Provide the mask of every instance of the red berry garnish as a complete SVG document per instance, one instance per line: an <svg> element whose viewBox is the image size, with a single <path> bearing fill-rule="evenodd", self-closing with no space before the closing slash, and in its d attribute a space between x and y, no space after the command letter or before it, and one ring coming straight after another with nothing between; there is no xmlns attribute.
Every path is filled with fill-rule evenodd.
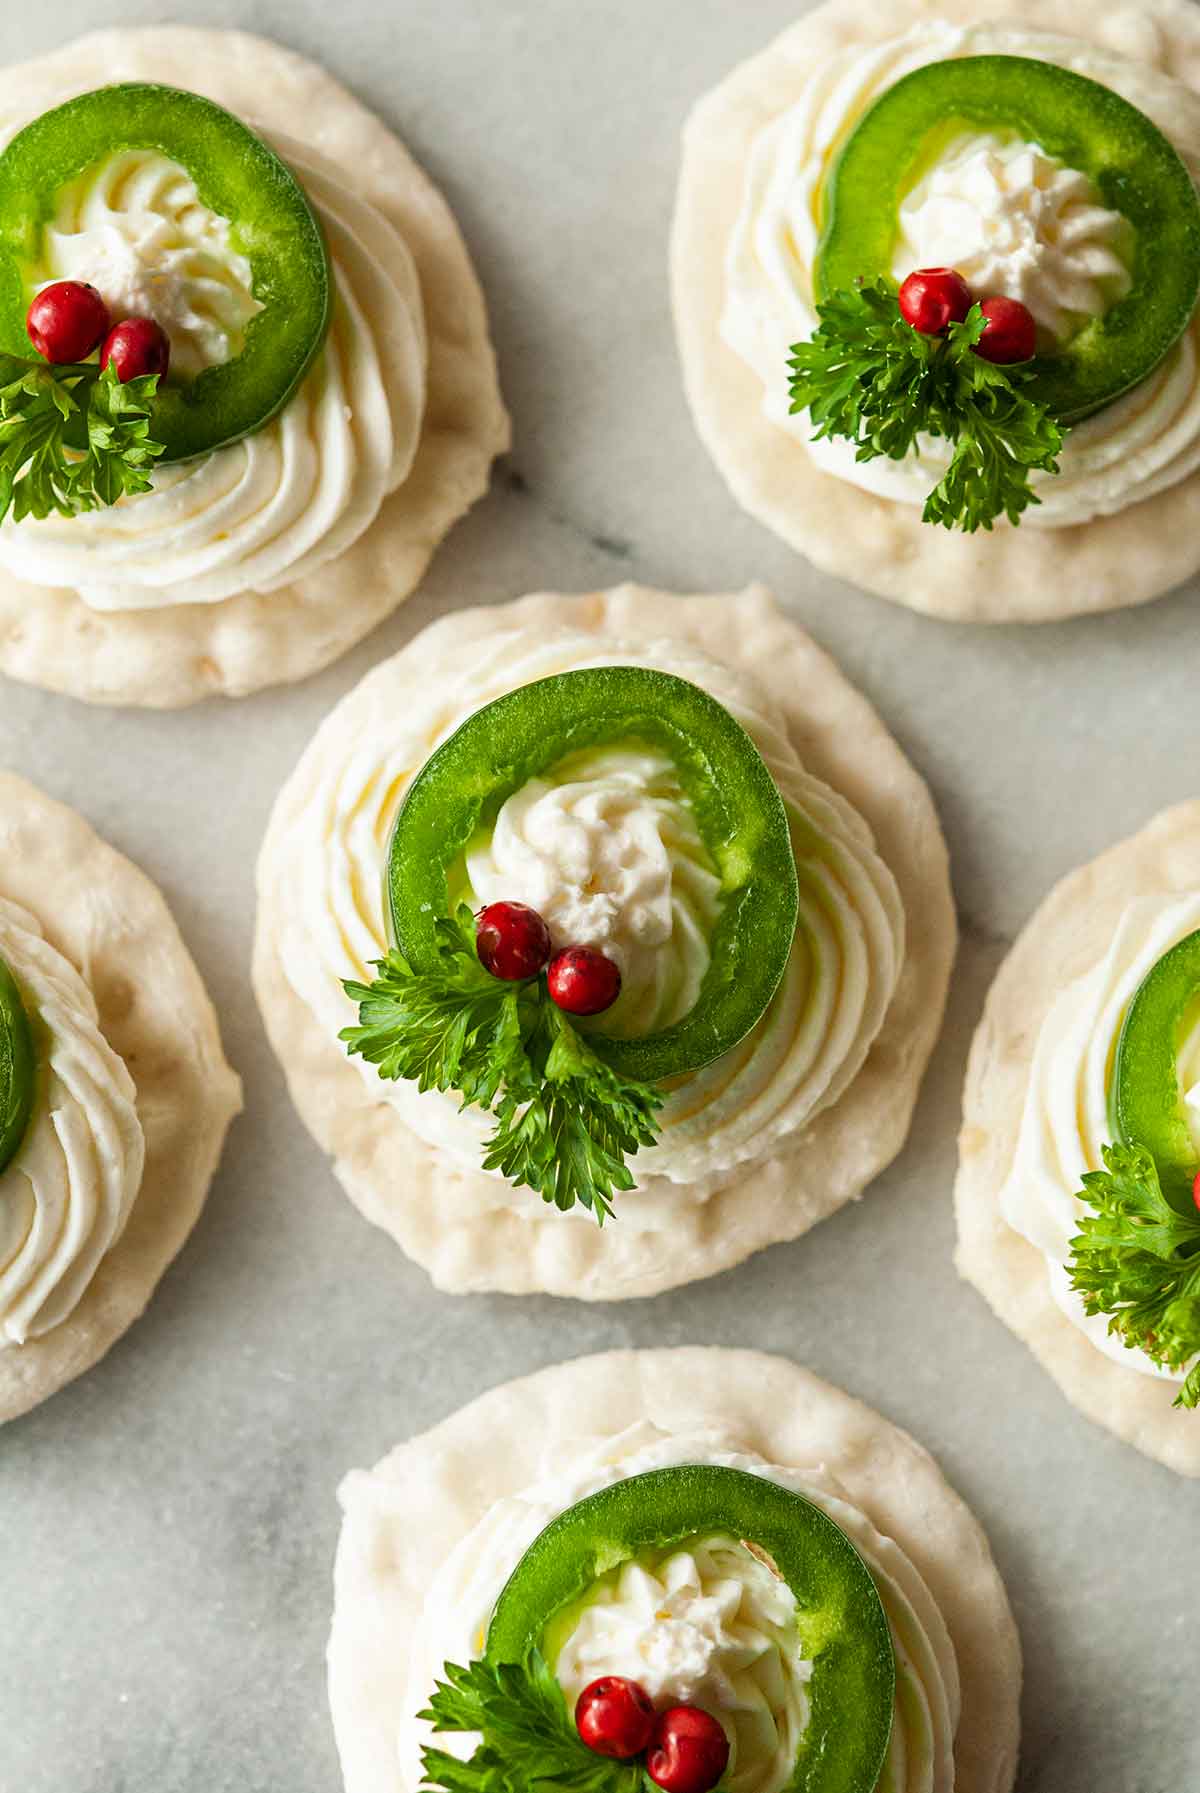
<svg viewBox="0 0 1200 1793"><path fill-rule="evenodd" d="M634 1681L618 1676L606 1676L593 1681L584 1688L576 1703L575 1720L580 1737L589 1748L603 1756L625 1760L641 1754L648 1746L655 1724L655 1710L645 1690Z"/></svg>
<svg viewBox="0 0 1200 1793"><path fill-rule="evenodd" d="M997 295L981 301L981 310L986 321L983 335L974 346L975 353L995 364L1008 365L1029 361L1036 353L1036 322L1031 312L1021 301Z"/></svg>
<svg viewBox="0 0 1200 1793"><path fill-rule="evenodd" d="M710 1713L692 1705L681 1705L666 1710L657 1719L646 1759L646 1769L651 1779L667 1793L710 1793L720 1780L728 1764L730 1745L723 1727Z"/></svg>
<svg viewBox="0 0 1200 1793"><path fill-rule="evenodd" d="M26 322L27 332L34 349L53 365L84 361L96 348L108 332L110 320L106 304L99 292L89 284L67 280L46 286L35 296L28 309Z"/></svg>
<svg viewBox="0 0 1200 1793"><path fill-rule="evenodd" d="M956 270L949 268L918 269L909 275L900 288L899 305L901 315L912 328L923 334L941 335L951 323L965 320L973 303L973 296L966 282Z"/></svg>
<svg viewBox="0 0 1200 1793"><path fill-rule="evenodd" d="M557 953L549 964L547 975L549 994L558 1007L571 1014L589 1016L603 1012L615 1003L621 991L621 973L614 961L597 949L589 947L571 947Z"/></svg>
<svg viewBox="0 0 1200 1793"><path fill-rule="evenodd" d="M536 910L522 903L501 901L488 905L480 911L476 919L476 950L481 963L490 974L505 981L523 981L537 976L550 958L553 946L547 924Z"/></svg>
<svg viewBox="0 0 1200 1793"><path fill-rule="evenodd" d="M119 380L123 383L148 375L165 376L169 365L170 345L168 337L159 324L150 318L133 317L122 320L106 336L101 350L100 363L103 369L112 364Z"/></svg>
<svg viewBox="0 0 1200 1793"><path fill-rule="evenodd" d="M1198 1172L1193 1183L1193 1200L1198 1210L1200 1210L1200 1172Z"/></svg>

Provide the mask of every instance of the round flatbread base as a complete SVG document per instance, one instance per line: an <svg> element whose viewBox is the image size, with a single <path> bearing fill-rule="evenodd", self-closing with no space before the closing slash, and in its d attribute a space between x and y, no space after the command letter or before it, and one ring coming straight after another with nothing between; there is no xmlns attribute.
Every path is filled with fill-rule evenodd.
<svg viewBox="0 0 1200 1793"><path fill-rule="evenodd" d="M201 1212L230 1121L241 1108L241 1083L224 1058L213 1007L160 892L140 870L97 836L79 815L15 776L0 772L0 895L33 912L51 943L69 959L93 989L102 1032L133 1075L147 1152L142 1183L123 1235L102 1262L71 1317L40 1338L0 1349L0 1423L28 1411L96 1363L141 1314L163 1273L182 1247Z"/></svg>
<svg viewBox="0 0 1200 1793"><path fill-rule="evenodd" d="M1058 993L1104 958L1126 904L1142 896L1192 891L1200 885L1200 801L1163 812L1144 830L1063 879L1038 909L997 974L969 1057L955 1197L959 1237L957 1267L1013 1331L1026 1342L1075 1407L1140 1450L1182 1474L1200 1477L1200 1415L1173 1408L1177 1387L1108 1358L1066 1317L1053 1298L1043 1254L1005 1223L998 1197L1011 1171L1039 1030Z"/></svg>
<svg viewBox="0 0 1200 1793"><path fill-rule="evenodd" d="M779 1466L828 1469L853 1504L905 1551L931 1590L949 1630L961 1674L962 1710L955 1746L955 1793L1009 1793L1015 1772L1019 1733L1020 1647L1012 1615L984 1533L926 1451L905 1433L852 1398L781 1358L750 1351L690 1347L670 1350L620 1351L579 1359L492 1390L430 1431L398 1447L375 1468L379 1499L349 1503L336 1555L334 1616L328 1654L330 1700L348 1793L412 1793L401 1777L396 1746L396 1720L405 1707L409 1647L429 1581L439 1565L496 1500L521 1492L587 1439L613 1435L643 1420L676 1435L717 1428L738 1447Z"/></svg>
<svg viewBox="0 0 1200 1793"><path fill-rule="evenodd" d="M634 1229L619 1217L602 1229L575 1216L482 1207L495 1182L431 1150L415 1136L316 1020L285 978L276 950L277 855L289 820L289 788L280 793L260 858L254 981L258 1000L298 1110L351 1198L447 1291L545 1292L597 1301L643 1297L717 1273L770 1244L791 1240L859 1194L899 1151L906 1136L922 1074L939 1030L957 935L945 846L929 791L866 700L761 586L734 597L684 597L628 585L584 596L535 595L504 606L460 612L433 625L344 699L338 715L368 717L382 688L393 705L441 675L464 644L521 626L536 631L570 628L639 643L681 639L752 678L779 705L805 767L844 796L865 819L900 888L907 919L907 948L900 982L882 1030L848 1092L798 1137L796 1150L748 1167L706 1202L675 1201L660 1227Z"/></svg>
<svg viewBox="0 0 1200 1793"><path fill-rule="evenodd" d="M268 41L245 33L184 27L124 28L88 35L46 56L0 70L0 120L23 120L82 91L116 81L153 80L198 91L269 133L294 133L302 120L306 142L402 233L419 270L429 343L427 406L415 464L366 532L340 557L289 585L267 593L246 592L221 602L122 612L95 612L73 591L27 585L0 568L0 670L15 678L93 702L170 708L218 694L237 696L306 677L336 659L383 620L416 587L439 541L487 487L492 459L510 443L482 295L456 223L441 195L385 125L317 65Z"/></svg>
<svg viewBox="0 0 1200 1793"><path fill-rule="evenodd" d="M1200 9L1190 0L1144 0L1144 4L1108 6L1085 0L826 0L698 103L686 126L671 251L673 302L686 391L699 433L740 504L823 571L942 619L977 622L1046 621L1147 602L1200 570L1200 536L1193 524L1200 501L1200 473L1118 515L1055 531L1032 525L969 535L924 525L918 509L876 497L819 470L804 447L763 415L761 380L720 337L725 250L741 205L743 176L751 143L762 126L789 106L820 59L858 43L867 46L901 35L917 23L1020 25L1081 39L1154 66L1200 91Z"/></svg>

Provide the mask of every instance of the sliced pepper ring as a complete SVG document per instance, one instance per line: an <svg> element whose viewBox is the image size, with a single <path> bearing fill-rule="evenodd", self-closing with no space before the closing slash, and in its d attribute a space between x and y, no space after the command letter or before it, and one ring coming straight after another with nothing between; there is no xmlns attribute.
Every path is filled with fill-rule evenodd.
<svg viewBox="0 0 1200 1793"><path fill-rule="evenodd" d="M1165 1196L1187 1208L1200 1162L1183 1103L1177 1059L1186 1035L1200 1020L1200 934L1197 930L1180 941L1156 962L1135 994L1127 1010L1118 1039L1110 1093L1111 1120L1116 1137L1128 1146L1143 1145L1154 1158Z"/></svg>
<svg viewBox="0 0 1200 1793"><path fill-rule="evenodd" d="M24 319L35 288L30 277L61 190L89 170L125 150L156 149L186 169L204 205L229 221L231 242L251 263L253 294L263 308L249 322L240 354L225 363L208 367L186 384L170 376L154 397L150 434L166 446L165 461L188 459L250 435L264 426L291 398L323 344L331 316L333 282L327 249L319 222L299 182L266 143L237 118L200 95L158 84L126 83L87 92L39 116L15 136L0 155L0 350L23 357L31 352Z"/></svg>
<svg viewBox="0 0 1200 1793"><path fill-rule="evenodd" d="M0 956L0 1175L18 1152L27 1130L32 1111L36 1082L36 1062L31 1029L18 985L7 963Z"/></svg>
<svg viewBox="0 0 1200 1793"><path fill-rule="evenodd" d="M596 745L635 742L658 748L670 757L720 881L721 907L711 941L708 967L692 1010L671 1027L638 1037L619 1037L587 1024L588 1043L622 1074L653 1083L698 1069L733 1048L761 1018L779 986L791 951L798 915L798 883L786 809L775 782L747 732L714 698L689 682L653 668L618 666L569 671L515 690L474 713L428 760L409 787L395 823L388 852L386 903L394 943L416 972L434 970L439 959L437 920L450 912L449 874L479 830L491 825L508 796L576 751Z"/></svg>
<svg viewBox="0 0 1200 1793"><path fill-rule="evenodd" d="M599 1578L641 1553L668 1551L713 1534L729 1534L763 1553L797 1599L800 1646L813 1667L808 1687L810 1714L786 1793L874 1793L885 1761L894 1715L896 1665L888 1619L870 1570L843 1531L813 1502L762 1477L722 1466L690 1465L631 1476L573 1505L546 1527L526 1552L496 1601L486 1640L486 1657L495 1662L523 1662L532 1648L542 1648L556 1617L582 1599Z"/></svg>
<svg viewBox="0 0 1200 1793"><path fill-rule="evenodd" d="M1036 356L1029 391L1062 422L1077 422L1147 379L1186 329L1200 296L1200 200L1190 174L1175 148L1151 120L1110 88L1055 64L1022 57L987 55L933 62L900 79L870 106L848 138L822 192L823 232L813 276L818 299L891 274L901 202L945 145L970 128L1019 134L1062 163L1090 176L1108 207L1124 216L1135 232L1128 292L1056 351Z"/></svg>

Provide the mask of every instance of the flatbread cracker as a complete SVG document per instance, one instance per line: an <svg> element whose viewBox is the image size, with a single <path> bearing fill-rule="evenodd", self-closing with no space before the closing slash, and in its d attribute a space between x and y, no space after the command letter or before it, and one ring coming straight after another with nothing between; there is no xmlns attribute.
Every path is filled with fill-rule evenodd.
<svg viewBox="0 0 1200 1793"><path fill-rule="evenodd" d="M671 248L673 302L686 391L699 433L740 504L823 571L943 620L980 622L1047 621L1148 602L1200 570L1200 535L1194 524L1200 501L1200 472L1118 515L1055 531L1031 525L969 535L924 525L918 509L879 498L819 470L805 448L762 414L762 381L720 337L726 247L740 208L749 147L762 126L790 105L815 62L849 45L882 43L923 22L1027 26L1080 39L1160 69L1200 91L1200 9L1190 0L1144 0L1144 4L1107 6L1092 0L826 0L699 102L687 123Z"/></svg>
<svg viewBox="0 0 1200 1793"><path fill-rule="evenodd" d="M0 1349L0 1424L33 1408L96 1363L144 1310L161 1276L185 1243L203 1207L229 1123L241 1107L241 1084L223 1056L215 1012L162 896L144 873L98 837L80 816L14 775L0 772L0 894L35 914L50 942L70 960L90 985L98 1007L100 1028L133 1077L147 1151L143 1179L125 1230L102 1262L72 1316L44 1336Z"/></svg>
<svg viewBox="0 0 1200 1793"><path fill-rule="evenodd" d="M167 26L95 32L41 58L0 69L0 118L26 119L80 92L117 80L152 80L187 88L211 98L268 133L303 134L306 142L402 233L419 269L429 342L428 399L415 465L363 535L341 556L290 585L262 594L247 592L221 602L122 612L95 612L74 591L28 585L0 568L0 670L14 678L93 702L171 708L217 694L237 696L306 677L336 659L383 620L418 584L437 544L487 487L491 462L509 443L509 423L501 400L482 294L457 226L442 196L387 127L317 65L264 39L238 32Z"/></svg>
<svg viewBox="0 0 1200 1793"><path fill-rule="evenodd" d="M796 1139L794 1149L734 1174L729 1186L702 1202L679 1198L653 1229L621 1218L604 1228L551 1210L526 1214L480 1206L496 1183L435 1152L409 1130L287 982L276 951L277 858L293 798L284 787L260 856L254 982L260 1007L302 1120L334 1162L334 1171L355 1204L449 1291L550 1292L594 1301L649 1296L731 1267L767 1245L796 1238L862 1191L897 1154L906 1136L922 1075L939 1030L957 935L944 841L929 792L866 700L761 586L734 597L682 597L630 585L579 597L544 594L444 618L366 678L335 712L343 721L367 714L385 691L388 704L404 704L406 691L427 685L462 644L523 625L533 630L572 628L634 641L684 640L754 679L787 715L790 735L808 770L841 793L866 821L901 890L908 930L904 968L882 1030L849 1090Z"/></svg>
<svg viewBox="0 0 1200 1793"><path fill-rule="evenodd" d="M423 1435L397 1447L374 1471L379 1499L348 1502L334 1569L335 1607L328 1656L331 1705L348 1793L412 1793L401 1777L395 1730L405 1707L408 1649L426 1589L436 1568L493 1503L534 1483L548 1460L569 1457L577 1440L616 1434L644 1419L675 1435L717 1428L737 1446L780 1466L827 1468L880 1533L900 1544L926 1582L950 1631L961 1675L962 1709L955 1747L956 1793L1009 1793L1015 1773L1019 1732L1020 1646L1005 1592L979 1525L925 1450L909 1436L849 1396L781 1358L751 1351L690 1347L670 1350L617 1351L562 1364L492 1390Z"/></svg>
<svg viewBox="0 0 1200 1793"><path fill-rule="evenodd" d="M1066 1317L1053 1298L1043 1255L1004 1221L998 1199L1012 1168L1038 1032L1059 992L1103 959L1126 904L1142 896L1186 892L1200 887L1200 801L1165 811L1142 831L1060 881L1030 920L993 982L968 1063L955 1199L959 1236L957 1263L961 1274L979 1290L999 1317L1024 1341L1077 1409L1148 1455L1186 1476L1200 1477L1200 1415L1172 1408L1178 1386L1146 1375L1106 1356Z"/></svg>

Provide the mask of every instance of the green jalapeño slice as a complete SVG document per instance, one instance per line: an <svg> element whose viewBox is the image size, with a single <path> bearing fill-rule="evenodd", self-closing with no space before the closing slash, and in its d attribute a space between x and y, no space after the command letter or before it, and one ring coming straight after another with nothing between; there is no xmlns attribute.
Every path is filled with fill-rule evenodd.
<svg viewBox="0 0 1200 1793"><path fill-rule="evenodd" d="M1107 207L1126 220L1129 287L1103 314L1085 323L1076 334L1035 357L1029 390L1060 422L1073 423L1100 409L1147 378L1183 333L1200 298L1200 200L1187 167L1168 139L1144 114L1109 88L1051 63L1013 56L989 55L935 62L900 79L869 108L847 140L822 192L822 238L815 269L817 299L892 275L902 202L950 145L965 132L979 130L1038 145L1049 156L1090 178Z"/></svg>
<svg viewBox="0 0 1200 1793"><path fill-rule="evenodd" d="M547 1526L522 1558L496 1602L487 1637L486 1658L497 1663L523 1663L536 1648L553 1667L573 1621L598 1583L631 1560L654 1558L717 1536L741 1541L794 1595L799 1648L812 1671L807 1684L809 1712L786 1793L874 1793L884 1764L894 1715L896 1665L889 1625L872 1574L842 1530L813 1502L758 1476L719 1466L696 1465L654 1471L626 1479L574 1505Z"/></svg>
<svg viewBox="0 0 1200 1793"><path fill-rule="evenodd" d="M1140 986L1127 1011L1117 1045L1110 1096L1111 1117L1116 1137L1128 1146L1143 1145L1153 1156L1167 1200L1189 1212L1193 1182L1200 1168L1200 1158L1186 1112L1179 1070L1179 1053L1191 1033L1200 1023L1200 931L1190 934L1159 959Z"/></svg>
<svg viewBox="0 0 1200 1793"><path fill-rule="evenodd" d="M298 181L264 141L224 109L193 93L155 84L127 83L90 91L38 117L15 136L0 156L0 350L23 357L29 354L25 315L45 266L44 243L68 188L129 152L157 151L189 175L202 205L229 225L229 247L249 261L255 310L231 359L204 367L187 380L173 367L153 400L151 436L165 445L166 461L186 460L252 434L270 420L292 396L323 344L330 318L333 280L325 241L315 213ZM147 267L148 282L168 277Z"/></svg>
<svg viewBox="0 0 1200 1793"><path fill-rule="evenodd" d="M27 1130L34 1100L36 1064L30 1025L16 981L5 960L0 956L0 1175L5 1170L18 1151Z"/></svg>
<svg viewBox="0 0 1200 1793"><path fill-rule="evenodd" d="M708 965L691 1009L671 1025L630 1038L604 1032L603 1021L586 1024L588 1043L611 1067L627 1077L655 1083L701 1068L734 1047L760 1019L780 984L791 949L798 915L798 883L786 809L772 776L747 732L713 697L683 679L650 668L619 666L571 671L520 688L476 712L433 754L410 785L392 832L388 858L386 901L394 944L417 974L438 966L438 922L471 893L462 886L464 854L491 827L510 795L584 748L631 745L658 749L670 760L720 884Z"/></svg>

